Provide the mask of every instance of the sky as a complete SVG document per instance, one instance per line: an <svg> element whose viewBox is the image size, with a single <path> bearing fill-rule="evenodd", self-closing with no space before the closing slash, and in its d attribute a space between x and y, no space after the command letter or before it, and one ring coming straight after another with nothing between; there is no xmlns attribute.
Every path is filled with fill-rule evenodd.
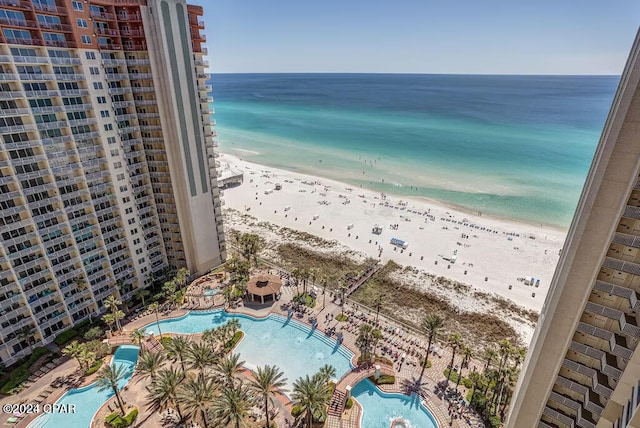
<svg viewBox="0 0 640 428"><path fill-rule="evenodd" d="M210 72L216 73L321 72L503 74L620 74L640 23L640 1L634 0L324 0L186 0L190 3L204 6Z"/></svg>

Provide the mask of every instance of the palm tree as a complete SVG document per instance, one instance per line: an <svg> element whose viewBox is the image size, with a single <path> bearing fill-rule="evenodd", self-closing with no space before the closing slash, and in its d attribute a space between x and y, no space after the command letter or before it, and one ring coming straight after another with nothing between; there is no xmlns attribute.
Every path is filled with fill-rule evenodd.
<svg viewBox="0 0 640 428"><path fill-rule="evenodd" d="M232 423L235 428L240 428L241 425L246 426L244 420L252 406L249 391L244 385L241 384L236 386L226 387L222 390L221 396L216 398L211 408L214 420L218 426L227 426Z"/></svg>
<svg viewBox="0 0 640 428"><path fill-rule="evenodd" d="M454 360L457 350L462 346L462 340L460 334L454 333L456 334L450 334L448 339L448 343L452 350L452 356L451 361L449 365L449 370L447 374L447 383L450 379L450 375L453 370L454 366Z"/></svg>
<svg viewBox="0 0 640 428"><path fill-rule="evenodd" d="M149 290L142 288L140 288L135 294L137 298L141 299L142 305L144 308L145 304L145 297L148 297L150 294Z"/></svg>
<svg viewBox="0 0 640 428"><path fill-rule="evenodd" d="M82 370L82 361L79 357L84 349L86 351L86 344L81 344L75 339L73 342L65 347L61 351L63 355L67 355L73 358L76 358L79 364Z"/></svg>
<svg viewBox="0 0 640 428"><path fill-rule="evenodd" d="M286 392L285 386L286 386L287 379L283 377L284 373L279 370L277 366L272 366L266 365L263 367L257 367L255 378L251 380L250 388L254 390L260 397L264 406L266 421L265 427L270 428L269 403L278 389L282 392Z"/></svg>
<svg viewBox="0 0 640 428"><path fill-rule="evenodd" d="M197 376L191 377L187 377L180 387L177 398L184 411L192 415L199 413L205 428L209 428L207 410L216 399L216 384L212 378L201 372Z"/></svg>
<svg viewBox="0 0 640 428"><path fill-rule="evenodd" d="M96 353L87 349L83 349L80 353L77 358L80 364L81 368L82 369L87 370L93 365L96 360Z"/></svg>
<svg viewBox="0 0 640 428"><path fill-rule="evenodd" d="M183 418L178 400L178 393L180 384L185 376L183 372L172 366L167 369L162 369L158 372L154 381L146 388L148 392L148 405L151 405L150 410L153 412L167 408L171 403L175 406L181 421Z"/></svg>
<svg viewBox="0 0 640 428"><path fill-rule="evenodd" d="M143 326L142 328L134 329L130 335L130 337L133 341L137 342L141 353L144 351L142 344L142 342L146 337L146 332Z"/></svg>
<svg viewBox="0 0 640 428"><path fill-rule="evenodd" d="M461 380L463 377L463 368L468 365L469 362L473 355L473 351L470 347L466 345L462 345L461 348L461 354L463 358L460 367L460 372L458 373L458 377L456 383L456 391L457 391Z"/></svg>
<svg viewBox="0 0 640 428"><path fill-rule="evenodd" d="M228 328L228 332L230 337L230 340L240 328L241 326L239 319L235 318L234 318L230 320L224 325Z"/></svg>
<svg viewBox="0 0 640 428"><path fill-rule="evenodd" d="M514 350L513 354L514 362L514 368L517 370L524 361L526 357L527 351L527 349L522 347L518 347Z"/></svg>
<svg viewBox="0 0 640 428"><path fill-rule="evenodd" d="M185 286L188 279L191 274L189 270L188 269L183 267L179 269L174 278L174 280L179 290Z"/></svg>
<svg viewBox="0 0 640 428"><path fill-rule="evenodd" d="M341 312L341 318L345 317L344 316L344 308L345 298L345 294L347 290L348 286L347 284L343 282L340 285L341 300L340 304Z"/></svg>
<svg viewBox="0 0 640 428"><path fill-rule="evenodd" d="M28 325L21 327L16 333L17 337L19 338L21 342L26 340L28 344L30 349L31 353L33 353L33 343L35 340L33 336L35 330L33 326L32 325Z"/></svg>
<svg viewBox="0 0 640 428"><path fill-rule="evenodd" d="M370 325L366 324L362 324L359 329L359 334L357 338L355 343L360 351L362 362L368 359L371 353L372 337L371 337L373 329Z"/></svg>
<svg viewBox="0 0 640 428"><path fill-rule="evenodd" d="M107 313L102 316L102 320L109 326L109 331L112 332L115 321L115 319L114 315L110 313Z"/></svg>
<svg viewBox="0 0 640 428"><path fill-rule="evenodd" d="M255 234L245 233L239 237L239 245L241 249L242 254L246 260L251 263L252 258L257 267L257 254L260 250L261 244L259 236Z"/></svg>
<svg viewBox="0 0 640 428"><path fill-rule="evenodd" d="M483 355L486 360L486 363L484 369L485 373L488 370L491 364L495 359L497 356L497 352L492 348L486 348Z"/></svg>
<svg viewBox="0 0 640 428"><path fill-rule="evenodd" d="M224 385L228 387L234 387L234 381L239 373L241 372L242 368L246 361L240 360L240 354L236 354L232 354L220 360L216 365L216 371L221 378Z"/></svg>
<svg viewBox="0 0 640 428"><path fill-rule="evenodd" d="M312 285L315 283L316 279L318 279L320 272L318 268L313 267L308 270L309 278L311 286Z"/></svg>
<svg viewBox="0 0 640 428"><path fill-rule="evenodd" d="M374 304L376 308L376 314L375 323L377 326L378 321L379 313L382 306L383 301L383 297L381 294L374 299Z"/></svg>
<svg viewBox="0 0 640 428"><path fill-rule="evenodd" d="M190 368L199 370L202 373L208 367L213 365L216 361L216 357L212 350L204 343L194 343L187 352L186 356L186 360L190 367Z"/></svg>
<svg viewBox="0 0 640 428"><path fill-rule="evenodd" d="M124 313L121 311L119 311L119 306L122 305L122 301L118 299L115 295L110 295L105 299L103 303L106 308L111 311L111 313L113 316L116 327L119 332L121 330L121 326L119 320L124 317ZM118 316L121 314L123 316Z"/></svg>
<svg viewBox="0 0 640 428"><path fill-rule="evenodd" d="M125 415L124 403L120 395L118 385L127 375L126 369L124 365L107 365L99 371L96 381L96 385L98 388L98 392L109 390L112 390L115 396L122 415Z"/></svg>
<svg viewBox="0 0 640 428"><path fill-rule="evenodd" d="M296 267L290 272L290 276L296 279L296 294L299 295L300 295L299 286L299 279L302 273L302 270Z"/></svg>
<svg viewBox="0 0 640 428"><path fill-rule="evenodd" d="M328 383L331 379L335 377L337 373L335 368L332 365L326 364L320 368L318 372L318 375L323 379L325 383Z"/></svg>
<svg viewBox="0 0 640 428"><path fill-rule="evenodd" d="M424 363L420 375L419 379L422 380L424 372L428 365L428 358L431 351L431 346L434 340L438 335L440 331L444 325L444 319L440 315L436 314L431 314L426 317L422 325L422 329L428 336L428 344L425 356Z"/></svg>
<svg viewBox="0 0 640 428"><path fill-rule="evenodd" d="M159 306L158 302L155 302L150 305L149 304L149 309L154 312L155 312L156 322L156 323L158 330L159 335L161 338L162 334L160 329L159 318Z"/></svg>
<svg viewBox="0 0 640 428"><path fill-rule="evenodd" d="M185 337L181 336L176 336L167 344L166 348L168 357L174 360L174 361L178 360L180 364L181 368L184 373L185 370L184 362L187 358L187 355L191 346L191 343Z"/></svg>
<svg viewBox="0 0 640 428"><path fill-rule="evenodd" d="M167 359L165 353L155 352L146 352L140 356L137 363L137 370L141 375L142 378L150 378L152 382L155 380L157 373L162 367L165 363Z"/></svg>
<svg viewBox="0 0 640 428"><path fill-rule="evenodd" d="M298 378L294 383L292 396L294 403L300 407L302 412L305 416L306 426L311 428L314 417L323 416L326 414L326 409L331 396L329 385L323 381L322 377L317 375L310 377L307 375L303 378Z"/></svg>
<svg viewBox="0 0 640 428"><path fill-rule="evenodd" d="M303 282L303 294L307 295L307 282L311 275L309 270L307 269L302 269L300 272L300 278Z"/></svg>

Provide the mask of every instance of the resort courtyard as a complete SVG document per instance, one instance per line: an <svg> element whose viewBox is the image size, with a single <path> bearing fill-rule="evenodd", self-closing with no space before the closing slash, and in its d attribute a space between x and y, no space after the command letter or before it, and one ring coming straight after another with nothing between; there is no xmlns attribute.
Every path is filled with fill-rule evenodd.
<svg viewBox="0 0 640 428"><path fill-rule="evenodd" d="M475 373L485 362L461 353L454 355L444 342L433 340L426 370L421 366L429 344L426 334L388 319L375 311L349 301L340 292L325 290L276 267L262 264L252 270L243 294L234 293L234 274L221 270L197 279L184 288L182 303L153 304L122 319L105 340L116 354L106 356L104 366L123 368L117 380L118 396L108 386L99 388L94 383L101 372L84 376L79 367L79 358L58 358L47 373L31 377L28 385L18 393L1 399L2 404L74 404L77 410L69 414L30 414L26 407L18 407L2 422L17 427L58 427L70 422L74 426L127 426L106 423L106 419L120 413L123 419L134 411L132 426L149 427L199 426L204 427L232 426L265 427L268 412L271 426L351 428L403 427L485 426L478 415L467 405L468 388L458 379L458 373ZM258 386L259 377L272 367L273 375L263 397ZM305 389L319 380L321 398L305 396ZM455 370L448 382L444 373L453 358ZM173 390L166 392L167 382L173 382Z"/></svg>

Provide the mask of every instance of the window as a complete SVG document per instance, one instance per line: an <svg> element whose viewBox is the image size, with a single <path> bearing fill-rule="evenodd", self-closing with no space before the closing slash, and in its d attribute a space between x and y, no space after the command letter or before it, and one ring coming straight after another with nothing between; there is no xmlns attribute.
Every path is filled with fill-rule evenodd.
<svg viewBox="0 0 640 428"><path fill-rule="evenodd" d="M108 137L107 140L108 144L115 144L116 142L116 141L115 137Z"/></svg>
<svg viewBox="0 0 640 428"><path fill-rule="evenodd" d="M102 118L106 118L110 117L110 112L107 110L105 110L100 112Z"/></svg>
<svg viewBox="0 0 640 428"><path fill-rule="evenodd" d="M100 97L97 97L97 100L99 104L105 104L106 102L106 97L102 96L98 96ZM108 116L109 115L105 116L108 117ZM103 117L105 117L104 115Z"/></svg>
<svg viewBox="0 0 640 428"><path fill-rule="evenodd" d="M126 197L122 198L123 203L127 203L130 202L130 197Z"/></svg>
<svg viewBox="0 0 640 428"><path fill-rule="evenodd" d="M133 210L132 207L129 207L125 209L125 214L131 214ZM120 179L120 175L122 175L122 178L124 178L124 174L119 174L118 177L119 181Z"/></svg>
<svg viewBox="0 0 640 428"><path fill-rule="evenodd" d="M131 225L135 223L135 219L134 218L130 218L129 220L128 218L128 224Z"/></svg>
<svg viewBox="0 0 640 428"><path fill-rule="evenodd" d="M73 1L72 4L73 10L78 11L83 11L83 4L79 1Z"/></svg>
<svg viewBox="0 0 640 428"><path fill-rule="evenodd" d="M94 89L99 90L103 89L103 87L102 82L95 82L93 83Z"/></svg>
<svg viewBox="0 0 640 428"><path fill-rule="evenodd" d="M86 59L91 60L95 60L96 58L95 52L90 52L88 51L84 54L86 54Z"/></svg>
<svg viewBox="0 0 640 428"><path fill-rule="evenodd" d="M81 18L77 18L77 26L80 28L88 28L87 22L86 20Z"/></svg>
<svg viewBox="0 0 640 428"><path fill-rule="evenodd" d="M99 75L99 68L97 67L90 67L90 74L93 75Z"/></svg>
<svg viewBox="0 0 640 428"><path fill-rule="evenodd" d="M125 179L125 175L121 173L117 175L117 180L120 181L124 180ZM132 210L131 208L127 208L126 211L127 214L130 214Z"/></svg>
<svg viewBox="0 0 640 428"><path fill-rule="evenodd" d="M117 149L115 149L110 151L111 156L118 156L119 154L119 150Z"/></svg>
<svg viewBox="0 0 640 428"><path fill-rule="evenodd" d="M108 131L113 130L113 125L111 124L105 124L104 127L105 131Z"/></svg>
<svg viewBox="0 0 640 428"><path fill-rule="evenodd" d="M122 163L120 162L115 162L114 164L114 168L117 169L121 168L122 167Z"/></svg>
<svg viewBox="0 0 640 428"><path fill-rule="evenodd" d="M128 189L129 188L125 185L126 186L120 186L119 190L122 192L126 192Z"/></svg>
<svg viewBox="0 0 640 428"><path fill-rule="evenodd" d="M83 44L92 44L91 36L87 35L82 35L81 38Z"/></svg>

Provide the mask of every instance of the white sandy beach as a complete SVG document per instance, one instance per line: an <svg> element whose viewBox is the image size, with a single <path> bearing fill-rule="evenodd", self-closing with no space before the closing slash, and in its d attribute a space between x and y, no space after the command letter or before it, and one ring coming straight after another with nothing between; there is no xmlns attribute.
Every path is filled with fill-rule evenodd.
<svg viewBox="0 0 640 428"><path fill-rule="evenodd" d="M244 172L244 184L224 191L226 207L250 214L260 220L310 233L328 240L336 240L348 247L377 259L382 249L380 260L384 262L391 259L402 265L410 265L433 274L469 284L475 289L505 297L526 308L539 311L544 301L566 234L559 230L471 214L426 200L402 198L353 187L343 183L277 169L247 162L228 154L221 154L219 159L223 168L228 165ZM398 238L408 243L407 249L403 250L389 243L392 238ZM524 285L523 277L532 277L539 281L539 285ZM372 227L377 224L383 227L381 235L372 234ZM272 190L277 182L283 186L281 190ZM456 256L455 264L444 260ZM397 230L390 227L397 224Z"/></svg>

